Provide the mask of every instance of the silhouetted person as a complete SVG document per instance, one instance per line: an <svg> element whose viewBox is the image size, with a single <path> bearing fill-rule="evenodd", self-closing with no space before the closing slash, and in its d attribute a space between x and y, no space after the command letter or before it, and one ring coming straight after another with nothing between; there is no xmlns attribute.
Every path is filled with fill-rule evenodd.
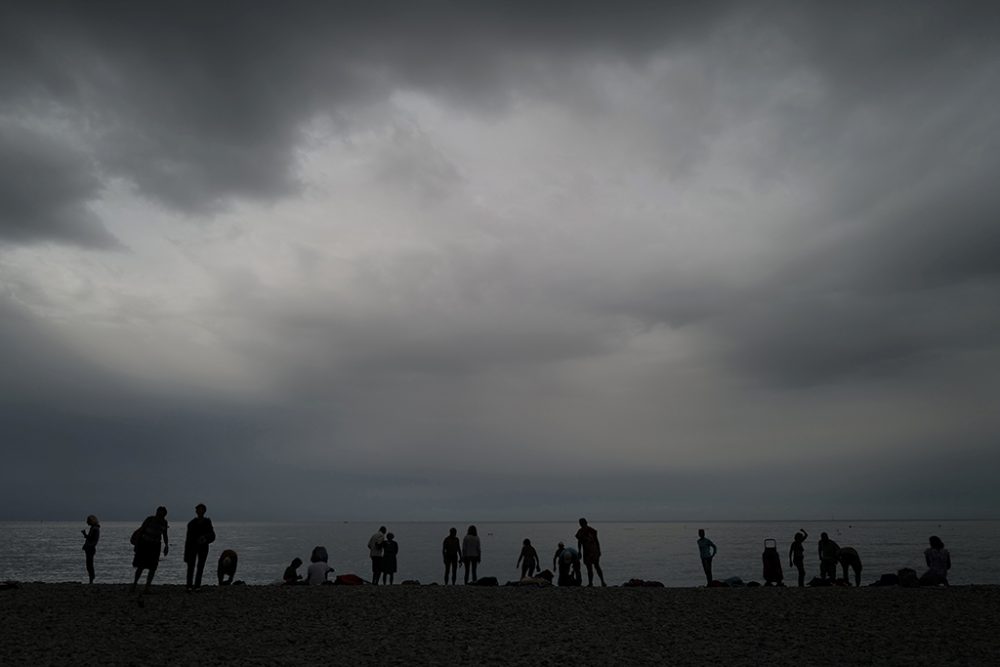
<svg viewBox="0 0 1000 667"><path fill-rule="evenodd" d="M397 559L399 549L399 545L394 539L394 534L390 532L386 536L385 542L383 544L383 556L381 566L382 571L383 583L394 584L394 576L397 571L398 564Z"/></svg>
<svg viewBox="0 0 1000 667"><path fill-rule="evenodd" d="M804 552L804 542L808 535L805 529L801 529L796 534L790 547L789 553L790 565L795 567L798 572L798 587L804 587L805 583Z"/></svg>
<svg viewBox="0 0 1000 667"><path fill-rule="evenodd" d="M818 545L818 553L820 561L820 575L821 579L829 579L835 582L836 578L839 550L839 545L829 537L826 532L822 532Z"/></svg>
<svg viewBox="0 0 1000 667"><path fill-rule="evenodd" d="M581 586L582 578L580 564L581 559L578 551L571 547L566 547L564 543L560 542L555 553L554 560L554 567L558 567L558 586Z"/></svg>
<svg viewBox="0 0 1000 667"><path fill-rule="evenodd" d="M861 587L861 581L862 563L858 552L852 547L844 547L839 550L838 557L838 561L841 566L845 582L849 585L848 571L849 567L853 571L856 587Z"/></svg>
<svg viewBox="0 0 1000 667"><path fill-rule="evenodd" d="M385 526L381 526L370 538L367 546L370 552L370 556L372 567L372 584L378 585L382 569L382 560L384 553L383 546L387 530Z"/></svg>
<svg viewBox="0 0 1000 667"><path fill-rule="evenodd" d="M149 592L159 562L160 546L162 541L162 552L165 557L169 551L168 536L167 509L161 505L156 511L155 515L147 517L138 530L133 533L134 551L133 566L136 570L131 591L135 591L143 569L148 571L146 583L144 591Z"/></svg>
<svg viewBox="0 0 1000 667"><path fill-rule="evenodd" d="M320 585L327 582L327 578L329 573L335 570L328 565L328 553L325 547L318 546L313 549L310 560L312 561L307 569L307 573L304 582L310 585Z"/></svg>
<svg viewBox="0 0 1000 667"><path fill-rule="evenodd" d="M238 555L234 550L226 549L220 554L217 571L218 581L220 586L232 584L236 573L238 562Z"/></svg>
<svg viewBox="0 0 1000 667"><path fill-rule="evenodd" d="M210 544L215 541L216 537L211 520L205 516L206 508L205 504L198 504L195 508L196 516L188 523L184 549L184 560L187 565L186 585L188 590L200 588L205 564L207 559Z"/></svg>
<svg viewBox="0 0 1000 667"><path fill-rule="evenodd" d="M929 541L930 547L924 551L926 565L928 569L920 579L921 585L949 585L947 578L951 565L950 554L943 542L938 536L930 536Z"/></svg>
<svg viewBox="0 0 1000 667"><path fill-rule="evenodd" d="M586 567L588 575L588 586L593 586L593 577L595 569L603 587L606 585L600 564L601 551L596 529L589 526L586 518L580 518L579 523L580 527L575 536L578 542L578 548L582 555L583 562Z"/></svg>
<svg viewBox="0 0 1000 667"><path fill-rule="evenodd" d="M699 553L703 568L707 581L707 585L711 585L713 579L712 574L712 561L717 552L717 547L710 539L706 537L704 529L699 529L698 533L699 537L697 543Z"/></svg>
<svg viewBox="0 0 1000 667"><path fill-rule="evenodd" d="M468 584L471 576L473 584L477 579L477 571L478 565L481 559L481 543L478 535L476 526L469 525L466 536L463 538L462 551L462 560L465 568L464 577L464 583Z"/></svg>
<svg viewBox="0 0 1000 667"><path fill-rule="evenodd" d="M451 577L451 584L456 584L458 564L462 556L461 549L461 543L457 535L457 529L453 527L450 529L448 537L445 538L442 545L442 552L445 568L445 577L444 584L448 585L449 572Z"/></svg>
<svg viewBox="0 0 1000 667"><path fill-rule="evenodd" d="M516 566L521 568L521 579L533 576L536 568L540 568L540 561L536 550L531 544L530 539L523 539L523 545Z"/></svg>
<svg viewBox="0 0 1000 667"><path fill-rule="evenodd" d="M99 540L100 534L100 525L95 515L89 515L86 520L88 526L88 530L80 530L85 537L85 541L82 548L85 553L86 567L89 579L89 583L93 584L95 577L94 556L96 552L96 546Z"/></svg>
<svg viewBox="0 0 1000 667"><path fill-rule="evenodd" d="M303 564L302 560L296 557L291 562L289 566L285 570L283 576L283 584L288 585L298 585L302 580L303 576L297 572L298 568Z"/></svg>

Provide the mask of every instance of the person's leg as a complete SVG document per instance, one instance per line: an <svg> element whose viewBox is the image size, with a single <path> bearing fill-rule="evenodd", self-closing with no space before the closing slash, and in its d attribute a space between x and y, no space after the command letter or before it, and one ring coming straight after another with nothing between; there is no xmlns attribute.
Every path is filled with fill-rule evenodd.
<svg viewBox="0 0 1000 667"><path fill-rule="evenodd" d="M474 583L477 581L478 577L477 578L478 562L479 562L478 558L474 558L476 559L472 559L472 582Z"/></svg>
<svg viewBox="0 0 1000 667"><path fill-rule="evenodd" d="M195 580L195 588L201 588L202 582L203 574L208 554L208 548L207 545L200 549L197 554L197 558ZM190 584L190 575L189 577L189 586Z"/></svg>
<svg viewBox="0 0 1000 667"><path fill-rule="evenodd" d="M196 565L195 560L194 559L186 561L186 588L190 591L193 587L194 576L194 572Z"/></svg>
<svg viewBox="0 0 1000 667"><path fill-rule="evenodd" d="M471 570L470 566L471 562L471 559L465 557L464 562L464 571L463 576L464 580L464 584L468 584Z"/></svg>
<svg viewBox="0 0 1000 667"><path fill-rule="evenodd" d="M89 550L85 552L86 556L86 567L89 579L89 583L93 584L95 577L94 560L94 556L95 552Z"/></svg>
<svg viewBox="0 0 1000 667"><path fill-rule="evenodd" d="M142 573L143 569L138 566L135 571L134 580L131 589L132 592L135 592L137 585Z"/></svg>
<svg viewBox="0 0 1000 667"><path fill-rule="evenodd" d="M593 565L588 560L585 564L588 576L588 586L593 586Z"/></svg>
<svg viewBox="0 0 1000 667"><path fill-rule="evenodd" d="M794 564L798 572L798 587L804 587L805 573L804 566L803 562L795 562Z"/></svg>
<svg viewBox="0 0 1000 667"><path fill-rule="evenodd" d="M602 586L606 586L606 583L604 579L602 570L599 564L599 560L595 559L593 564L594 568L597 573L600 580Z"/></svg>
<svg viewBox="0 0 1000 667"><path fill-rule="evenodd" d="M703 570L707 581L707 585L711 585L712 580L712 576L711 559L702 559Z"/></svg>
<svg viewBox="0 0 1000 667"><path fill-rule="evenodd" d="M860 566L855 569L854 570L855 577L856 587L860 587L861 585L861 570L862 568Z"/></svg>
<svg viewBox="0 0 1000 667"><path fill-rule="evenodd" d="M157 568L149 568L147 575L146 583L145 587L145 591L148 592L150 591L152 582Z"/></svg>
<svg viewBox="0 0 1000 667"><path fill-rule="evenodd" d="M527 577L528 576L529 568L528 564L523 564L521 568L521 579L523 579Z"/></svg>

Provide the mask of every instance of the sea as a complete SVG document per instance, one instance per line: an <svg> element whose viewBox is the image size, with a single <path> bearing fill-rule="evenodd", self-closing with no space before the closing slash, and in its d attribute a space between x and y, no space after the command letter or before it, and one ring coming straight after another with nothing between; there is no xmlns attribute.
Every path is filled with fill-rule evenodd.
<svg viewBox="0 0 1000 667"><path fill-rule="evenodd" d="M817 542L823 530L842 547L855 547L863 562L863 585L905 567L924 572L923 552L931 535L939 536L950 551L953 564L949 579L953 585L1000 584L1000 521L871 521L609 522L591 521L599 536L602 552L601 563L608 585L619 585L633 578L658 581L669 587L692 587L705 585L696 543L698 529L702 527L718 547L713 573L718 580L736 576L747 582L761 580L764 539L775 538L782 558L786 583L795 585L795 571L788 566L788 550L796 531L802 527L810 534L805 544L807 579L818 574ZM234 549L240 557L236 579L251 585L275 584L292 559L299 556L307 565L313 546L325 546L336 574L354 573L369 579L371 570L366 543L379 526L378 522L272 523L215 521L217 540L211 546L204 583L216 584L216 563L221 550ZM87 579L82 548L84 522L0 522L0 580L27 582L83 582ZM559 540L575 547L576 522L485 522L476 524L483 548L478 575L495 577L502 583L519 578L516 562L524 539L529 539L549 569ZM395 581L442 582L441 543L453 526L464 536L469 524L433 522L386 522L400 547ZM95 560L98 584L132 582L130 538L138 522L107 522L103 523ZM161 559L154 583L184 584L183 542L186 522L173 522L169 531L171 550Z"/></svg>

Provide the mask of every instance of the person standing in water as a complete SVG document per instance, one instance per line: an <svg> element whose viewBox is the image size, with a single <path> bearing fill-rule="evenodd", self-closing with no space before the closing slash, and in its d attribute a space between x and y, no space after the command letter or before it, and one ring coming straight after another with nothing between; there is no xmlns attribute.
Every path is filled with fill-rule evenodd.
<svg viewBox="0 0 1000 667"><path fill-rule="evenodd" d="M717 552L717 547L710 539L706 537L704 529L698 529L699 538L697 544L703 568L707 581L707 585L711 585L713 579L712 574L712 561Z"/></svg>
<svg viewBox="0 0 1000 667"><path fill-rule="evenodd" d="M588 574L588 586L593 586L594 571L596 570L602 586L606 585L600 565L601 551L596 529L589 526L586 518L579 518L580 527L575 536L578 542L578 550L582 555L582 559Z"/></svg>
<svg viewBox="0 0 1000 667"><path fill-rule="evenodd" d="M195 508L196 516L188 523L184 549L184 560L187 565L186 580L186 587L188 591L194 590L201 587L203 573L210 545L216 538L211 519L205 516L207 509L204 504L199 503Z"/></svg>
<svg viewBox="0 0 1000 667"><path fill-rule="evenodd" d="M798 587L804 587L805 583L804 554L804 542L808 535L804 528L799 530L795 535L789 551L790 565L795 567L798 572Z"/></svg>
<svg viewBox="0 0 1000 667"><path fill-rule="evenodd" d="M94 559L96 548L100 535L100 525L95 515L89 515L86 520L89 530L80 530L86 540L82 548L85 553L86 561L86 568L88 575L90 584L94 583L95 576Z"/></svg>
<svg viewBox="0 0 1000 667"><path fill-rule="evenodd" d="M148 571L144 592L149 592L158 565L161 541L163 555L167 556L169 551L168 536L167 509L161 505L156 511L155 515L147 517L133 535L134 552L133 565L136 571L131 591L135 591L143 570Z"/></svg>
<svg viewBox="0 0 1000 667"><path fill-rule="evenodd" d="M464 578L464 584L470 584L470 575L473 584L477 581L477 571L478 565L481 559L481 545L476 526L470 525L467 531L467 535L463 538L462 551L462 561L465 569Z"/></svg>
<svg viewBox="0 0 1000 667"><path fill-rule="evenodd" d="M444 540L442 546L442 552L445 568L445 573L444 584L448 584L449 573L450 573L452 585L456 584L458 564L462 557L461 542L457 536L457 529L453 527L449 530L449 535Z"/></svg>

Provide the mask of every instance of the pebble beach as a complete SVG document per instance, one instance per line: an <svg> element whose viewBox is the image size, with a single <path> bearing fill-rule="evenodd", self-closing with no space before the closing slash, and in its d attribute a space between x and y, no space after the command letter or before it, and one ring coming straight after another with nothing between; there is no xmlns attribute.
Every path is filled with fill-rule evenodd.
<svg viewBox="0 0 1000 667"><path fill-rule="evenodd" d="M993 665L1000 663L1000 586L975 586L943 588L806 588L684 589L395 586L329 586L307 587L253 586L208 587L190 594L181 586L155 586L148 596L133 595L125 585L35 584L0 591L0 665L152 664L191 665L390 664L551 665L577 664L702 665L802 664Z"/></svg>

